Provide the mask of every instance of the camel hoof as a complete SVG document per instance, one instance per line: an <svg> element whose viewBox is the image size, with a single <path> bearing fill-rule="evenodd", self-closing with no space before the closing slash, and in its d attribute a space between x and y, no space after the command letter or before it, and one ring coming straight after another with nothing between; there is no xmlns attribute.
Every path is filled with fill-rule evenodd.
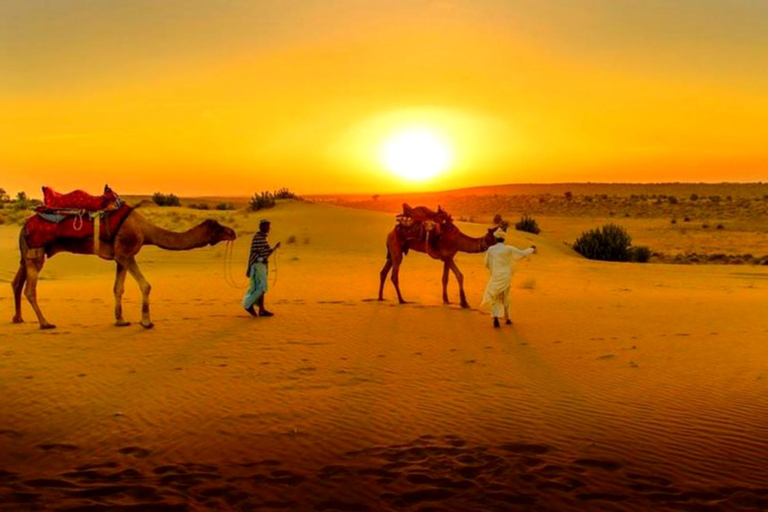
<svg viewBox="0 0 768 512"><path fill-rule="evenodd" d="M461 308L465 309L469 309L470 307L471 306L467 303L462 303L461 306Z"/></svg>
<svg viewBox="0 0 768 512"><path fill-rule="evenodd" d="M44 330L53 329L57 327L53 324L41 324L40 327L41 330Z"/></svg>
<svg viewBox="0 0 768 512"><path fill-rule="evenodd" d="M115 324L116 327L123 327L130 326L131 324L131 322L120 320L121 321L116 321Z"/></svg>
<svg viewBox="0 0 768 512"><path fill-rule="evenodd" d="M150 322L147 324L146 324L143 322L141 322L141 326L146 329L151 329L154 327L154 323Z"/></svg>
<svg viewBox="0 0 768 512"><path fill-rule="evenodd" d="M12 320L13 323L15 324L24 323L24 322L23 318L14 316Z"/></svg>

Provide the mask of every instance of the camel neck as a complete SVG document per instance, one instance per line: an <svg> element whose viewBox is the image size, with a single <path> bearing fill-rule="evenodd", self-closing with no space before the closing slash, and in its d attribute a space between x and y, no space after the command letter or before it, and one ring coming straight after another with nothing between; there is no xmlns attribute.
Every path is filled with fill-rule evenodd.
<svg viewBox="0 0 768 512"><path fill-rule="evenodd" d="M144 230L145 244L150 245L154 245L167 250L189 250L205 246L210 242L209 237L205 236L205 230L202 224L183 232L174 232L148 223Z"/></svg>
<svg viewBox="0 0 768 512"><path fill-rule="evenodd" d="M487 251L488 246L484 243L483 238L479 238L471 237L457 230L456 241L457 249L462 252L471 253L479 253Z"/></svg>

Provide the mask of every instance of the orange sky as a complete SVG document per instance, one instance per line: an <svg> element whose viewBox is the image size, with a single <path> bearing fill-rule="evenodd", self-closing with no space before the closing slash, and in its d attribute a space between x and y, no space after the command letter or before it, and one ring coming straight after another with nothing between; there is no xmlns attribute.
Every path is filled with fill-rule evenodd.
<svg viewBox="0 0 768 512"><path fill-rule="evenodd" d="M0 187L38 194L40 185L98 191L105 181L122 193L173 192L186 195L244 195L285 186L302 194L333 192L385 193L401 190L445 189L498 183L605 181L766 181L768 172L768 2L753 0L586 0L582 2L526 0L253 1L151 0L113 1L57 0L6 0L0 3ZM378 153L388 136L413 126L434 130L450 142L454 160L450 169L425 182L410 182L384 168Z"/></svg>

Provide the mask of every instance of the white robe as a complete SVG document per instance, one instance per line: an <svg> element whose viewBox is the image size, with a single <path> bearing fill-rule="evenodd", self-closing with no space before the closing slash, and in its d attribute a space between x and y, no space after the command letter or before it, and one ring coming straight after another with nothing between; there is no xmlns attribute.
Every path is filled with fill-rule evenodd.
<svg viewBox="0 0 768 512"><path fill-rule="evenodd" d="M534 253L534 248L522 250L513 246L507 245L502 242L492 246L485 252L485 266L489 269L490 275L483 297L481 305L490 304L493 316L499 318L508 315L510 304L510 288L514 270L514 263L524 257Z"/></svg>

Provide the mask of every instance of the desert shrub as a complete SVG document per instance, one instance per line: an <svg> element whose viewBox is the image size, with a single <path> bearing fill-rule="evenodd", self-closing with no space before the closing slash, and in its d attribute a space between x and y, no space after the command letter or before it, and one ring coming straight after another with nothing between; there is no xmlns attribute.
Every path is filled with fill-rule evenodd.
<svg viewBox="0 0 768 512"><path fill-rule="evenodd" d="M705 223L703 223L702 226L703 229L708 229L710 227L709 224Z"/></svg>
<svg viewBox="0 0 768 512"><path fill-rule="evenodd" d="M275 199L296 199L297 195L290 191L290 190L286 188L282 188L276 191L275 191L273 195Z"/></svg>
<svg viewBox="0 0 768 512"><path fill-rule="evenodd" d="M234 210L236 206L232 203L228 203L222 202L223 203L218 203L216 206L216 210L226 211L229 210Z"/></svg>
<svg viewBox="0 0 768 512"><path fill-rule="evenodd" d="M690 200L693 201L697 201L699 198L698 194L694 193L690 196Z"/></svg>
<svg viewBox="0 0 768 512"><path fill-rule="evenodd" d="M152 197L152 201L159 206L181 206L180 200L177 196L172 193L168 194L167 195L159 192L155 192Z"/></svg>
<svg viewBox="0 0 768 512"><path fill-rule="evenodd" d="M687 217L687 216L683 219L685 223L686 222L691 222L691 221L690 217Z"/></svg>
<svg viewBox="0 0 768 512"><path fill-rule="evenodd" d="M275 206L275 195L267 191L262 191L264 192L254 194L249 204L249 208L253 211L257 211L266 208L270 208Z"/></svg>
<svg viewBox="0 0 768 512"><path fill-rule="evenodd" d="M203 210L209 210L211 206L207 203L193 203L188 205L188 207L192 209Z"/></svg>
<svg viewBox="0 0 768 512"><path fill-rule="evenodd" d="M15 200L12 204L12 208L16 211L27 210L32 206L32 203L27 196L25 192L19 191Z"/></svg>
<svg viewBox="0 0 768 512"><path fill-rule="evenodd" d="M722 224L717 224L716 229L718 230L722 230L726 227Z"/></svg>
<svg viewBox="0 0 768 512"><path fill-rule="evenodd" d="M674 196L670 196L668 199L669 203L673 205L675 205L679 203L678 199Z"/></svg>
<svg viewBox="0 0 768 512"><path fill-rule="evenodd" d="M570 201L573 199L573 195L572 192L568 191L566 191L564 195L564 196L566 200Z"/></svg>
<svg viewBox="0 0 768 512"><path fill-rule="evenodd" d="M672 220L671 218L671 224L677 224L677 219L673 218Z"/></svg>
<svg viewBox="0 0 768 512"><path fill-rule="evenodd" d="M541 231L536 220L532 216L524 215L515 225L515 230L522 231L534 234L539 234Z"/></svg>
<svg viewBox="0 0 768 512"><path fill-rule="evenodd" d="M292 244L296 243L296 236L294 235L290 235L286 240L286 244Z"/></svg>
<svg viewBox="0 0 768 512"><path fill-rule="evenodd" d="M650 248L646 246L636 246L630 248L630 258L632 262L644 263L648 262L652 254Z"/></svg>
<svg viewBox="0 0 768 512"><path fill-rule="evenodd" d="M579 253L589 259L605 261L629 261L631 256L630 250L631 242L631 237L624 228L614 224L607 224L602 227L584 232L573 244L572 248Z"/></svg>
<svg viewBox="0 0 768 512"><path fill-rule="evenodd" d="M6 203L10 201L10 197L5 190L6 189L0 188L0 204Z"/></svg>

